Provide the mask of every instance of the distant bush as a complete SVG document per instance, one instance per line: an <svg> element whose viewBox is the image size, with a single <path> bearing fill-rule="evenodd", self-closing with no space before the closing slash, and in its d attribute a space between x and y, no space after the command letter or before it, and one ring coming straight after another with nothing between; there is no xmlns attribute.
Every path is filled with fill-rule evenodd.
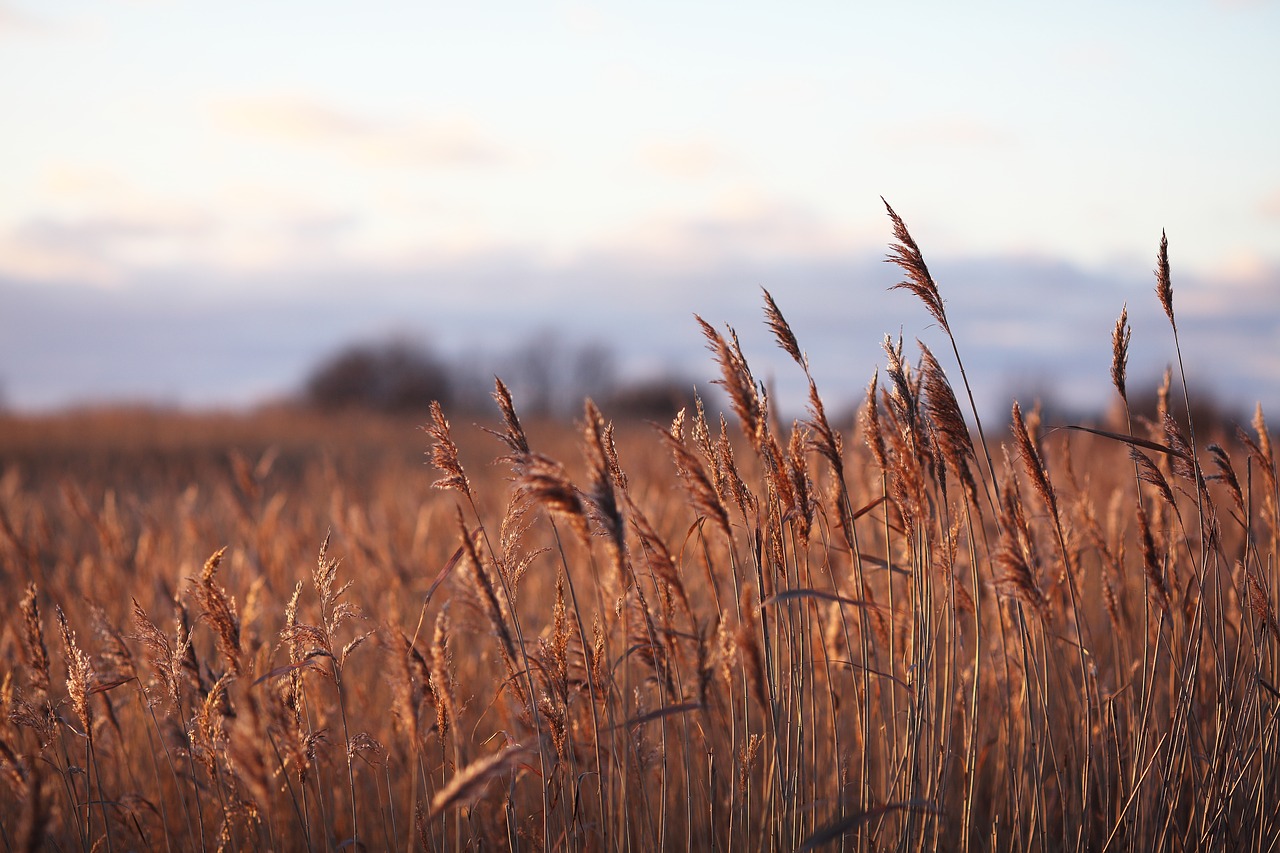
<svg viewBox="0 0 1280 853"><path fill-rule="evenodd" d="M309 404L324 410L363 409L393 413L425 412L433 399L445 404L450 403L452 387L448 369L426 347L406 341L393 341L385 343L350 346L319 365L306 381L304 395Z"/></svg>
<svg viewBox="0 0 1280 853"><path fill-rule="evenodd" d="M695 383L691 381L686 382L671 378L661 378L624 386L604 399L602 406L609 415L620 420L651 420L666 423L682 409L693 411L695 399Z"/></svg>

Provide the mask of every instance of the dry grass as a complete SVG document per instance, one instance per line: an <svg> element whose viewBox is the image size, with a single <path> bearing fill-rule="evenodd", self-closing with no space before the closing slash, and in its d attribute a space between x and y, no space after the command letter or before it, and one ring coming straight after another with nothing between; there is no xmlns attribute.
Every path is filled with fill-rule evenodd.
<svg viewBox="0 0 1280 853"><path fill-rule="evenodd" d="M1237 435L1207 435L1173 412L1167 387L1155 422L1127 414L1125 369L1130 333L1123 313L1111 341L1120 414L1106 427L1048 431L1015 403L1004 442L973 440L949 377L924 344L914 367L900 342L886 341L886 375L873 380L855 431L830 422L783 310L765 294L765 320L810 386L808 418L785 426L733 334L701 322L742 433L696 409L660 429L611 423L588 402L579 429L524 424L500 382L494 429L454 428L437 408L425 434L402 423L318 420L280 411L253 419L90 413L0 423L0 563L5 574L0 736L0 844L15 849L544 849L1273 849L1280 837L1277 815L1277 483L1270 438L1261 414ZM904 222L890 211L905 288L923 300L960 359L938 288ZM1177 343L1166 243L1157 258L1158 295Z"/></svg>

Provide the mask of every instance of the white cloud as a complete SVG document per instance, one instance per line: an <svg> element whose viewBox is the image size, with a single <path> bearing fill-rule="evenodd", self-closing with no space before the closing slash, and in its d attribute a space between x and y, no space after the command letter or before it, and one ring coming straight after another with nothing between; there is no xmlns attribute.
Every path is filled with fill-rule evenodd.
<svg viewBox="0 0 1280 853"><path fill-rule="evenodd" d="M1227 254L1209 276L1197 275L1180 279L1175 267L1173 272L1174 306L1179 313L1190 312L1202 318L1232 318L1241 316L1242 306L1265 304L1272 300L1280 285L1280 268L1260 254L1250 250L1238 249Z"/></svg>
<svg viewBox="0 0 1280 853"><path fill-rule="evenodd" d="M708 141L697 140L655 142L644 146L640 153L640 160L648 168L665 177L690 181L708 178L727 164L727 156Z"/></svg>
<svg viewBox="0 0 1280 853"><path fill-rule="evenodd" d="M15 9L11 4L0 2L0 35L19 33L41 33L51 31L51 27L48 23L25 12Z"/></svg>
<svg viewBox="0 0 1280 853"><path fill-rule="evenodd" d="M973 117L958 115L930 117L906 123L892 130L889 135L890 142L900 146L975 147L991 148L1009 146L1015 140L1007 131Z"/></svg>
<svg viewBox="0 0 1280 853"><path fill-rule="evenodd" d="M344 251L347 234L359 225L359 218L337 212L290 206L263 207L229 216L213 212L219 207L134 200L111 207L98 207L72 215L52 214L33 216L0 232L0 274L29 280L82 282L103 286L122 284L149 273L187 270L213 274L232 274L290 269L302 272L333 263Z"/></svg>
<svg viewBox="0 0 1280 853"><path fill-rule="evenodd" d="M725 192L716 197L698 213L653 217L601 238L599 255L634 258L638 263L669 267L701 268L736 259L807 258L811 260L847 255L865 249L870 243L869 236L843 229L827 220L816 210L801 203L768 195L756 190L740 188Z"/></svg>
<svg viewBox="0 0 1280 853"><path fill-rule="evenodd" d="M1257 209L1259 214L1269 219L1280 219L1280 189L1275 189L1266 195L1259 201Z"/></svg>
<svg viewBox="0 0 1280 853"><path fill-rule="evenodd" d="M90 256L60 251L52 247L33 244L31 240L8 234L0 234L0 275L35 281L69 281L99 286L114 284L120 279L119 272L114 265Z"/></svg>
<svg viewBox="0 0 1280 853"><path fill-rule="evenodd" d="M213 104L214 115L222 126L233 131L298 143L330 147L365 163L398 165L445 166L479 166L495 164L505 158L504 152L484 135L469 119L459 117L401 120L377 120L346 111L306 98L291 96L266 96L223 100Z"/></svg>

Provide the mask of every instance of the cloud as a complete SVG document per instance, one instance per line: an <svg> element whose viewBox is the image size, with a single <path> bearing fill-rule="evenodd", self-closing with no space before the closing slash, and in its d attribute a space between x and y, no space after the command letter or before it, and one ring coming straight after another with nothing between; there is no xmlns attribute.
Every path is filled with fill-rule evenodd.
<svg viewBox="0 0 1280 853"><path fill-rule="evenodd" d="M69 281L99 286L111 284L120 280L119 270L114 265L83 253L67 253L52 246L33 244L28 233L24 235L0 234L0 274L33 281Z"/></svg>
<svg viewBox="0 0 1280 853"><path fill-rule="evenodd" d="M64 162L53 162L43 169L38 178L40 194L46 198L77 201L90 200L100 202L117 201L131 192L126 182L116 175L103 169L78 163Z"/></svg>
<svg viewBox="0 0 1280 853"><path fill-rule="evenodd" d="M1280 188L1271 191L1259 201L1257 211L1262 216L1271 219L1280 219Z"/></svg>
<svg viewBox="0 0 1280 853"><path fill-rule="evenodd" d="M640 161L646 167L664 177L689 181L705 179L727 164L726 156L710 143L698 140L655 142L645 146L640 153Z"/></svg>
<svg viewBox="0 0 1280 853"><path fill-rule="evenodd" d="M599 249L587 256L626 258L642 267L655 264L670 267L708 267L734 260L779 258L783 257L819 259L847 254L851 251L870 245L868 237L834 225L819 211L802 203L744 188L723 191L698 213L656 217L637 223L611 239L602 240Z"/></svg>
<svg viewBox="0 0 1280 853"><path fill-rule="evenodd" d="M53 27L46 22L25 12L15 9L11 4L0 2L0 35L19 33L46 33L52 31Z"/></svg>
<svg viewBox="0 0 1280 853"><path fill-rule="evenodd" d="M327 147L365 163L438 167L445 166L486 166L506 160L505 153L467 119L454 117L428 120L381 121L341 110L306 98L287 96L264 96L225 100L213 103L212 109L215 119L224 127L232 131L290 142Z"/></svg>
<svg viewBox="0 0 1280 853"><path fill-rule="evenodd" d="M205 206L133 202L77 215L46 215L30 217L6 232L0 231L0 275L39 281L76 281L99 285L122 285L152 273L181 271L215 275L232 275L286 268L307 271L333 262L342 249L345 236L360 224L356 216L313 209L259 208L251 215L220 216Z"/></svg>
<svg viewBox="0 0 1280 853"><path fill-rule="evenodd" d="M1006 131L971 117L953 115L931 117L903 124L889 134L889 141L896 146L935 146L948 148L959 147L1003 147L1013 143L1013 137Z"/></svg>

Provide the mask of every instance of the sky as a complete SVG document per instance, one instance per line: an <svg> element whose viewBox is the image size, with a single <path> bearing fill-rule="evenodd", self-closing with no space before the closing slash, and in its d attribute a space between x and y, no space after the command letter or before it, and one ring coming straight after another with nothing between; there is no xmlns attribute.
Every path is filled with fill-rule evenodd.
<svg viewBox="0 0 1280 853"><path fill-rule="evenodd" d="M882 360L883 334L925 341L951 370L947 344L883 259L892 235L881 197L905 219L934 272L983 406L1007 411L1007 395L1033 387L1079 406L1108 401L1111 324L1127 302L1134 323L1132 381L1152 380L1174 356L1150 275L1162 230L1168 233L1180 332L1192 382L1233 406L1280 401L1280 3L1213 0L1153 3L509 3L115 0L0 0L0 387L10 408L39 409L128 398L196 406L248 405L292 390L319 358L350 341L416 335L449 357L499 351L546 332L612 347L625 373L714 374L692 315L739 328L752 363L785 385L796 379L762 327L760 287L774 294L833 399L856 397Z"/></svg>

